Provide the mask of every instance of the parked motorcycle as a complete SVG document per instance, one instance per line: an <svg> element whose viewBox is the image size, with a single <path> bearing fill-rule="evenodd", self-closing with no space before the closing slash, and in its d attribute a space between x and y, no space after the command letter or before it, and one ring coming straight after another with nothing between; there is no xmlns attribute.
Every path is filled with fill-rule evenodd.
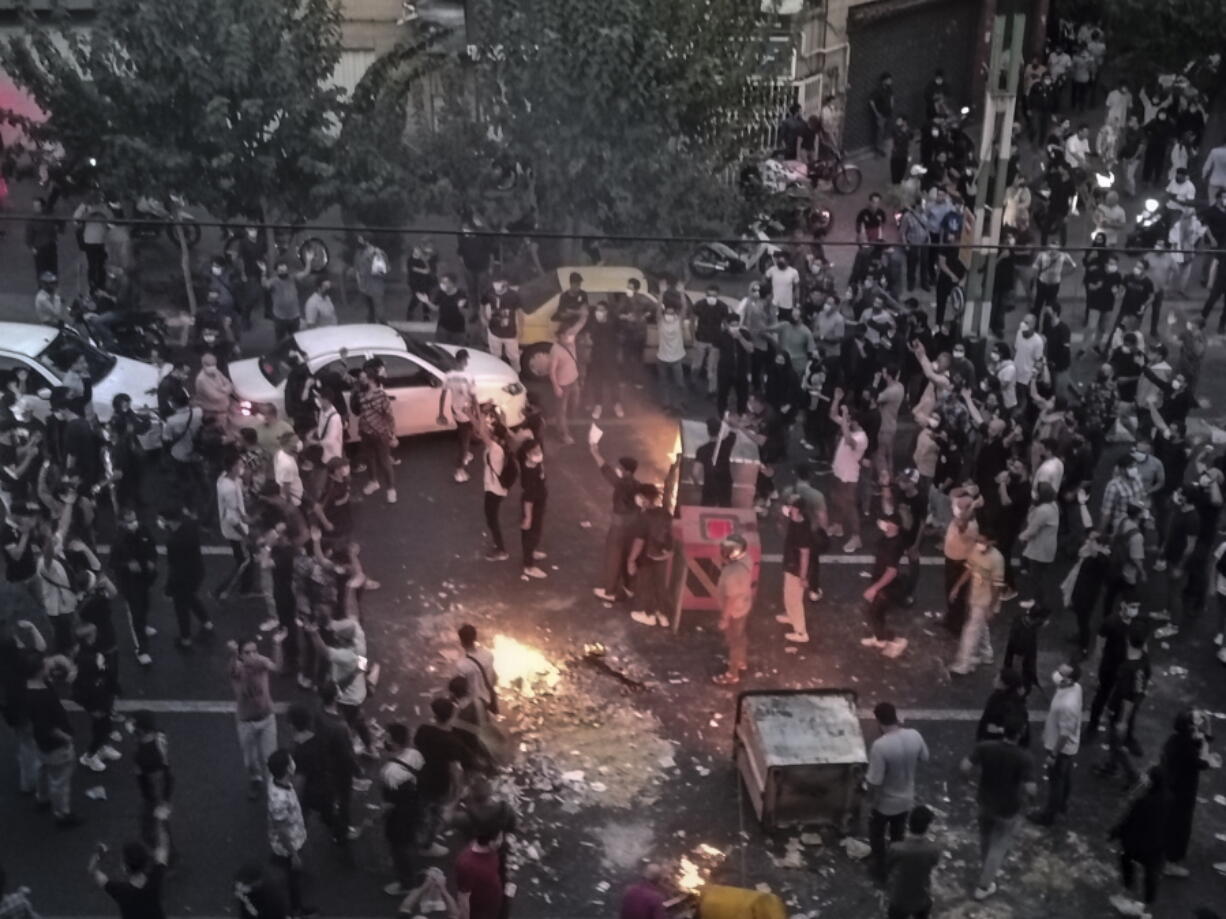
<svg viewBox="0 0 1226 919"><path fill-rule="evenodd" d="M298 242L295 252L298 262L304 266L310 264L314 273L326 272L331 256L330 250L324 240L317 236L307 236ZM222 229L224 251L233 264L237 264L240 258L240 246L248 226L241 224L225 224ZM296 221L293 227L279 227L274 230L274 241L275 255L277 259L288 259L290 250L298 234L304 231L304 224L300 221Z"/></svg>
<svg viewBox="0 0 1226 919"><path fill-rule="evenodd" d="M770 267L776 254L783 250L770 239L761 221L750 226L750 234L735 247L719 242L706 242L698 246L689 258L690 274L700 278L708 278L718 276L735 276L752 272L762 274Z"/></svg>
<svg viewBox="0 0 1226 919"><path fill-rule="evenodd" d="M174 247L179 246L178 226L182 226L184 237L189 247L197 246L202 236L202 230L195 217L186 207L183 199L177 196L171 196L171 208L152 198L144 196L136 201L133 208L133 218L139 222L129 225L133 239L150 240L164 234ZM110 202L109 206L118 214L125 214L125 209L117 202Z"/></svg>

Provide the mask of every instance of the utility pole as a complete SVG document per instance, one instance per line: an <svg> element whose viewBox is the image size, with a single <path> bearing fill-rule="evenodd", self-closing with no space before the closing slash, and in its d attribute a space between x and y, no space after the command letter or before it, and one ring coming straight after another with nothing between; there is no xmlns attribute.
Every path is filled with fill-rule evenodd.
<svg viewBox="0 0 1226 919"><path fill-rule="evenodd" d="M998 256L1008 164L1012 150L1012 134L1019 80L1024 61L1025 14L996 15L991 35L991 48L986 71L984 114L979 153L978 195L972 230L974 242L967 282L966 308L963 314L963 335L986 339L990 328L991 304Z"/></svg>

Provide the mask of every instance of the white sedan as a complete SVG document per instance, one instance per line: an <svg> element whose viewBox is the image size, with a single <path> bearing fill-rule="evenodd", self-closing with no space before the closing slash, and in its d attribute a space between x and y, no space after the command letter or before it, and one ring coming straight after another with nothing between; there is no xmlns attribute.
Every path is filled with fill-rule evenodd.
<svg viewBox="0 0 1226 919"><path fill-rule="evenodd" d="M36 417L45 418L50 412L49 402L52 388L61 386L64 375L83 355L88 366L92 385L92 404L99 420L106 422L113 414L112 399L123 392L130 397L134 410L156 414L159 371L156 366L101 351L73 332L41 324L9 322L0 322L0 378L8 379L21 368L28 372L25 400ZM146 447L160 445L160 423L150 435Z"/></svg>
<svg viewBox="0 0 1226 919"><path fill-rule="evenodd" d="M283 341L263 357L232 362L228 368L237 395L248 412L260 403L272 403L284 415L284 384L290 369L288 356L294 349L305 355L306 362L313 374L325 369L347 374L373 357L381 360L387 371L385 387L391 397L397 437L444 430L454 424L438 425L439 395L446 373L455 367L456 346L417 341L383 324L349 324L301 331ZM510 427L522 423L526 401L525 389L510 366L487 352L469 349L468 373L475 379L478 402L494 402Z"/></svg>

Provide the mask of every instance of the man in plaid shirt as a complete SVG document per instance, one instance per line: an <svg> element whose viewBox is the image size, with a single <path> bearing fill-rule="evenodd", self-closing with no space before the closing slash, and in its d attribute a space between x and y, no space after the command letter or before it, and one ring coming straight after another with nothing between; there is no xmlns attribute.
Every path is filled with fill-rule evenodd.
<svg viewBox="0 0 1226 919"><path fill-rule="evenodd" d="M1148 497L1140 477L1136 474L1135 463L1130 454L1125 454L1116 463L1114 476L1106 485L1103 496L1100 519L1101 530L1106 534L1113 533L1125 515L1128 505L1134 503L1148 510L1149 505Z"/></svg>
<svg viewBox="0 0 1226 919"><path fill-rule="evenodd" d="M396 440L390 400L383 387L382 381L373 368L367 367L360 376L357 398L360 436L367 453L367 463L372 477L363 490L366 495L372 494L381 487L386 488L387 503L396 503L397 495L392 476L392 463L390 451Z"/></svg>

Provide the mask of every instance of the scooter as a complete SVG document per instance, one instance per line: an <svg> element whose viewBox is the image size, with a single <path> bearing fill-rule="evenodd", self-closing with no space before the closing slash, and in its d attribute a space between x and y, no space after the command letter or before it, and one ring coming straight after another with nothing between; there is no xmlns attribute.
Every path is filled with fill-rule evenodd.
<svg viewBox="0 0 1226 919"><path fill-rule="evenodd" d="M319 236L308 236L299 242L296 249L296 254L299 264L312 266L312 271L317 274L326 271L331 257L330 249ZM238 264L241 242L246 234L247 226L240 224L224 224L222 228L223 250L233 263ZM279 227L274 230L274 241L275 255L277 259L287 259L297 233L304 229L300 222L291 227ZM262 231L258 237L262 244L263 238Z"/></svg>
<svg viewBox="0 0 1226 919"><path fill-rule="evenodd" d="M178 229L181 225L188 247L195 247L202 239L202 230L193 214L187 210L183 200L177 196L171 196L172 210L153 198L143 197L136 201L133 208L134 220L141 221L131 225L131 234L134 239L152 240L163 234L176 248L179 244ZM118 214L124 213L123 207L115 202L110 202L110 207Z"/></svg>
<svg viewBox="0 0 1226 919"><path fill-rule="evenodd" d="M773 262L775 255L781 251L780 247L772 242L761 222L756 222L750 226L750 234L735 248L721 242L709 242L699 245L689 258L689 268L694 277L707 278L718 276L735 276L751 272L764 274Z"/></svg>
<svg viewBox="0 0 1226 919"><path fill-rule="evenodd" d="M103 352L147 362L157 354L165 357L168 331L164 318L156 311L115 311L99 313L95 301L79 298L72 303L70 310L71 323L64 326Z"/></svg>

